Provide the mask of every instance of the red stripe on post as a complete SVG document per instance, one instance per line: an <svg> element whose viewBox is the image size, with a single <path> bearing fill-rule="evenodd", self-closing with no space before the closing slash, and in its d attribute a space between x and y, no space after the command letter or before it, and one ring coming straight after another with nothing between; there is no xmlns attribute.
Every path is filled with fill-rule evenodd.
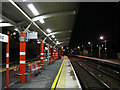
<svg viewBox="0 0 120 90"><path fill-rule="evenodd" d="M45 43L41 42L41 56L40 54L41 60L41 68L43 71L44 67L43 69L44 60L43 62L44 54L43 56L44 50L44 44Z"/></svg>
<svg viewBox="0 0 120 90"><path fill-rule="evenodd" d="M8 90L9 86L9 66L8 68L9 64L9 55L8 57L9 53L9 35L8 38L8 42L6 46L6 87Z"/></svg>
<svg viewBox="0 0 120 90"><path fill-rule="evenodd" d="M22 83L26 82L25 74L26 72L26 64L21 62L25 62L26 58L25 51L26 53L26 42L25 41L21 42L20 40L20 74L22 74L22 76L20 76L20 82ZM20 33L20 37L26 37L26 33Z"/></svg>
<svg viewBox="0 0 120 90"><path fill-rule="evenodd" d="M49 46L49 62L51 65L51 46Z"/></svg>
<svg viewBox="0 0 120 90"><path fill-rule="evenodd" d="M54 47L53 49L53 62L54 60Z"/></svg>

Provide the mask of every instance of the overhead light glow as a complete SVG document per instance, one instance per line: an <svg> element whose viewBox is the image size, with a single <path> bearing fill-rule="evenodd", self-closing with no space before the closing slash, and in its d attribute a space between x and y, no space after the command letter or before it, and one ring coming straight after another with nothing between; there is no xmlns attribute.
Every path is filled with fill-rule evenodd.
<svg viewBox="0 0 120 90"><path fill-rule="evenodd" d="M103 40L105 38L102 36L100 36L100 39Z"/></svg>
<svg viewBox="0 0 120 90"><path fill-rule="evenodd" d="M57 40L56 38L55 41Z"/></svg>
<svg viewBox="0 0 120 90"><path fill-rule="evenodd" d="M41 19L39 20L41 24L45 23L44 19Z"/></svg>
<svg viewBox="0 0 120 90"><path fill-rule="evenodd" d="M16 35L16 32L13 32L13 35Z"/></svg>
<svg viewBox="0 0 120 90"><path fill-rule="evenodd" d="M88 42L88 44L91 44L91 42Z"/></svg>
<svg viewBox="0 0 120 90"><path fill-rule="evenodd" d="M24 0L22 1L26 1L28 0Z"/></svg>
<svg viewBox="0 0 120 90"><path fill-rule="evenodd" d="M13 26L11 23L0 23L0 27L2 27Z"/></svg>
<svg viewBox="0 0 120 90"><path fill-rule="evenodd" d="M47 17L43 16L38 16L36 17L31 20L36 21L37 21L41 19L45 19Z"/></svg>
<svg viewBox="0 0 120 90"><path fill-rule="evenodd" d="M39 12L38 12L33 4L29 4L27 5L28 7L32 12L35 16L39 15Z"/></svg>
<svg viewBox="0 0 120 90"><path fill-rule="evenodd" d="M0 19L0 23L4 21L1 17Z"/></svg>
<svg viewBox="0 0 120 90"><path fill-rule="evenodd" d="M19 31L18 28L13 29L16 31Z"/></svg>
<svg viewBox="0 0 120 90"><path fill-rule="evenodd" d="M55 38L54 34L53 36L52 34L52 38Z"/></svg>
<svg viewBox="0 0 120 90"><path fill-rule="evenodd" d="M51 33L51 30L49 29L46 30L48 31L46 32Z"/></svg>

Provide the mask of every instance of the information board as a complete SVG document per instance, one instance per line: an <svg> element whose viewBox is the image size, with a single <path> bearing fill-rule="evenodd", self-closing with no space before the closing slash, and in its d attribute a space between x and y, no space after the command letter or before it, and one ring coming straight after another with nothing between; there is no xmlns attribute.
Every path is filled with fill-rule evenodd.
<svg viewBox="0 0 120 90"><path fill-rule="evenodd" d="M0 33L0 42L4 42L8 43L8 36L4 34Z"/></svg>

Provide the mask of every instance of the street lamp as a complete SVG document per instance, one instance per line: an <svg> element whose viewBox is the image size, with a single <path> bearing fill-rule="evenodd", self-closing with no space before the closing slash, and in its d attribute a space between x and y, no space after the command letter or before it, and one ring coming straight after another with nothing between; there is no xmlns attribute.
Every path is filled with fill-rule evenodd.
<svg viewBox="0 0 120 90"><path fill-rule="evenodd" d="M100 36L100 40L103 40L105 38L102 36Z"/></svg>
<svg viewBox="0 0 120 90"><path fill-rule="evenodd" d="M91 46L91 57L92 55L92 43L90 42L87 43Z"/></svg>
<svg viewBox="0 0 120 90"><path fill-rule="evenodd" d="M80 46L78 46L79 52L80 55Z"/></svg>
<svg viewBox="0 0 120 90"><path fill-rule="evenodd" d="M107 51L106 40L104 41L105 43L105 56L107 59ZM100 40L104 40L104 36L100 36ZM99 53L100 55L100 45L99 47ZM100 57L101 56L99 56L99 57Z"/></svg>

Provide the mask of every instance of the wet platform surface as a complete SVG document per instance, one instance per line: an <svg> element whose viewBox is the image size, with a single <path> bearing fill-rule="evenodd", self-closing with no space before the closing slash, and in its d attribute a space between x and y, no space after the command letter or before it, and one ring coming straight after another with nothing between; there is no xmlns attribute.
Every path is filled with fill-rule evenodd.
<svg viewBox="0 0 120 90"><path fill-rule="evenodd" d="M36 89L39 88L44 88L48 89L46 88L50 89L53 82L57 74L62 63L62 60L60 59L58 60L57 60L52 64L47 66L45 70L42 70L40 74L37 75L37 77L28 78L28 81L27 82L22 84L20 83L12 85L10 88L27 88L31 90L33 87L33 89L36 88Z"/></svg>

